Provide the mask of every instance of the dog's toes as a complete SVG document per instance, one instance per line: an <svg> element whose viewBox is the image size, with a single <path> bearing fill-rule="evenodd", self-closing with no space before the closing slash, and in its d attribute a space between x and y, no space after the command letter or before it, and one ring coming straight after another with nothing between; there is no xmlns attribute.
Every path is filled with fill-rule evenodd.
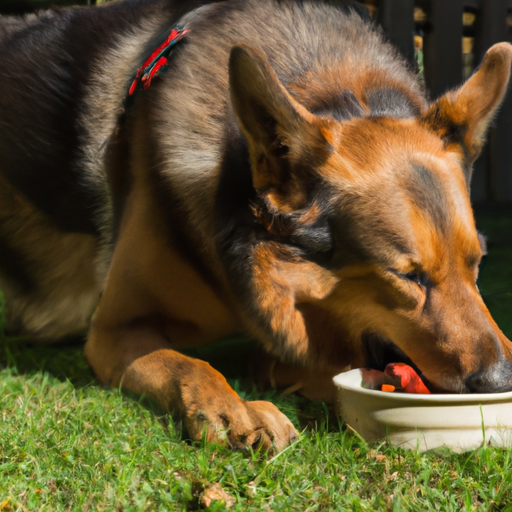
<svg viewBox="0 0 512 512"><path fill-rule="evenodd" d="M243 401L229 385L221 374L205 363L194 360L189 369L188 378L182 381L176 394L179 404L177 408L181 413L189 436L194 440L205 440L209 442L215 442L229 446L232 450L259 450L265 453L274 453L281 450L297 439L298 434L289 419L272 403L265 401Z"/></svg>
<svg viewBox="0 0 512 512"><path fill-rule="evenodd" d="M251 449L265 453L272 454L280 451L297 439L298 435L290 420L275 406L269 402L262 401L250 402L241 401L232 403L230 407L224 408L219 412L219 408L202 407L200 415L195 412L187 414L185 421L189 435L195 440L205 439L209 442L216 442L227 446L236 451L243 451Z"/></svg>
<svg viewBox="0 0 512 512"><path fill-rule="evenodd" d="M254 423L262 426L253 433L260 435L258 447L255 438L250 445L254 448L261 448L262 450L271 452L279 452L292 443L298 438L298 433L289 419L272 403L265 401L245 402Z"/></svg>

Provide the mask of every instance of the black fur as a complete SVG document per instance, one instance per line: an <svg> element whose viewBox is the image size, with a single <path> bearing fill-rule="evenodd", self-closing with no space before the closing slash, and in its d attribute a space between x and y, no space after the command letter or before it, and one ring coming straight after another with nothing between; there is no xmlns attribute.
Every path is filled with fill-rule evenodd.
<svg viewBox="0 0 512 512"><path fill-rule="evenodd" d="M413 104L410 98L405 95L402 91L387 87L382 88L369 91L366 95L366 99L367 105L371 112L371 116L389 116L399 118L410 118L418 116L420 112L417 106Z"/></svg>
<svg viewBox="0 0 512 512"><path fill-rule="evenodd" d="M0 234L0 267L11 283L24 293L33 292L36 288L36 282L30 274L28 270L29 265L24 256L10 246L7 240Z"/></svg>
<svg viewBox="0 0 512 512"><path fill-rule="evenodd" d="M450 220L447 216L449 211L445 189L437 176L432 171L422 166L414 165L412 166L416 173L411 173L409 179L406 180L405 186L411 194L419 210L427 214L431 217L433 224L442 234L446 234L446 230L450 224Z"/></svg>
<svg viewBox="0 0 512 512"><path fill-rule="evenodd" d="M162 27L168 27L188 10L207 1L192 1L187 2L154 0L130 1L97 9L82 8L59 10L45 14L16 32L5 42L0 53L0 66L3 78L0 82L0 169L9 182L24 194L38 208L52 219L62 230L95 234L99 231L93 216L101 199L101 184L84 183L83 171L80 167L81 149L81 128L76 122L83 104L85 92L93 72L93 64L115 43L115 39L153 12L160 12ZM160 35L160 27L155 27L155 38Z"/></svg>

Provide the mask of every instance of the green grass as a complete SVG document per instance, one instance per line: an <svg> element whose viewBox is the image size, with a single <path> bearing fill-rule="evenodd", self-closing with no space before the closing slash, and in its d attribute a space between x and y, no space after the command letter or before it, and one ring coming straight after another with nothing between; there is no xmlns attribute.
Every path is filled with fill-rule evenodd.
<svg viewBox="0 0 512 512"><path fill-rule="evenodd" d="M210 484L217 483L235 500L232 510L248 511L385 510L430 511L489 510L512 511L512 459L510 451L485 448L459 455L446 451L423 454L402 451L382 443L367 444L356 435L344 429L324 404L313 404L294 396L284 398L274 395L262 396L273 400L302 431L299 441L273 459L267 460L256 454L231 453L220 447L201 443L193 444L182 438L179 428L168 417L160 415L142 400L99 386L84 361L80 344L57 347L43 347L2 337L0 348L0 511L31 510L60 511L197 510L202 507L201 497ZM507 334L512 336L512 209L479 212L479 228L488 235L490 252L482 272L480 286L496 318ZM241 385L235 377L231 382L245 398L258 398L262 395ZM225 358L221 348L207 349L203 354L214 362ZM225 510L224 504L214 501L209 510ZM242 345L237 357L247 357L248 347Z"/></svg>

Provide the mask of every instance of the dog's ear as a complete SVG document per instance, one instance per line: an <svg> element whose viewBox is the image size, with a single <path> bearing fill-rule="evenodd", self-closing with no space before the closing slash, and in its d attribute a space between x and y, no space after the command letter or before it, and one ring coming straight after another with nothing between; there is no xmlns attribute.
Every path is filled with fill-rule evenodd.
<svg viewBox="0 0 512 512"><path fill-rule="evenodd" d="M462 146L465 160L463 164L470 166L479 154L488 128L504 97L508 84L512 59L512 45L508 43L498 43L488 50L481 65L473 75L459 88L447 93L432 104L423 117L423 121L441 136L446 146L453 144Z"/></svg>
<svg viewBox="0 0 512 512"><path fill-rule="evenodd" d="M329 121L317 118L294 99L280 82L263 53L249 46L241 44L232 48L229 65L229 70L232 104L240 127L248 143L253 175L253 183L257 193L265 195L280 211L289 212L304 207L316 175L314 170L326 160L331 150L331 145L326 141L329 137Z"/></svg>

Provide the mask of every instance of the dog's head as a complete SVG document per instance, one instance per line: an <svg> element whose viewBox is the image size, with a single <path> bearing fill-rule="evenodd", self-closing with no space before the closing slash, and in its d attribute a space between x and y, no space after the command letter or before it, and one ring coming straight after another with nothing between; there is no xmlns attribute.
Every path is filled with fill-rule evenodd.
<svg viewBox="0 0 512 512"><path fill-rule="evenodd" d="M449 92L413 118L361 116L339 121L329 116L316 116L292 96L279 81L262 52L243 45L233 48L229 64L233 107L249 148L254 185L258 198L253 207L255 218L269 236L254 242L251 255L251 314L255 331L279 355L326 364L379 367L396 360L411 360L435 389L457 392L492 392L512 389L512 344L499 329L482 300L476 283L479 264L485 251L485 241L476 231L468 193L472 165L480 150L487 128L506 91L512 58L512 46L504 43L491 47L478 71L459 89Z"/></svg>

